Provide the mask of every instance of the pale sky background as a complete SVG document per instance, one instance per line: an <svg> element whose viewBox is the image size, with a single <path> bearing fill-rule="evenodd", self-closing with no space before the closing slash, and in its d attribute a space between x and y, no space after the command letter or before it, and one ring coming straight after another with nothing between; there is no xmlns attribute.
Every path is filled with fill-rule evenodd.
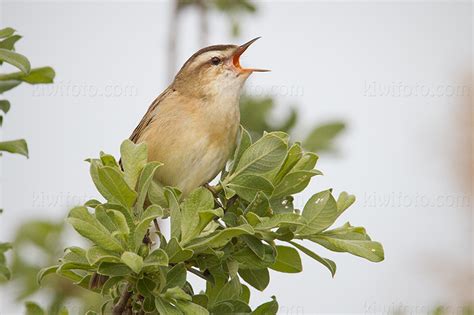
<svg viewBox="0 0 474 315"><path fill-rule="evenodd" d="M237 39L230 38L228 23L222 15L212 14L210 24L210 44L242 43L256 36L263 36L243 57L242 64L273 69L270 73L255 74L247 83L249 94L271 93L278 101L277 118L295 103L301 115L298 131L303 136L314 123L342 118L349 128L337 142L338 154L321 156L318 163L325 176L316 178L305 193L297 198L299 206L315 192L331 187L338 193L345 190L356 195L359 201L337 222L365 226L372 238L383 243L387 259L378 265L347 254L331 253L311 243L307 246L338 263L337 275L333 280L326 269L303 255L304 272L299 274L271 273L271 285L262 293L254 292L251 303L255 306L276 294L281 306L281 314L351 313L386 314L401 308L408 314L422 314L442 303L459 314L458 306L473 296L472 196L471 185L472 6L472 2L353 2L267 1L258 3L259 14L242 18L242 35ZM29 217L63 219L70 207L97 195L89 176L85 158L98 156L100 150L117 155L120 142L127 138L152 101L168 84L166 76L166 45L170 7L168 1L94 1L1 1L0 26L13 26L24 37L17 47L35 66L52 65L57 72L56 85L37 87L24 85L6 94L12 105L2 128L3 139L24 137L29 143L30 159L8 155L2 157L0 206L6 210L0 218L0 241L11 240L16 227ZM179 66L198 49L197 20L193 11L183 15L179 44ZM0 314L23 314L23 306L14 303L12 290L0 287Z"/></svg>

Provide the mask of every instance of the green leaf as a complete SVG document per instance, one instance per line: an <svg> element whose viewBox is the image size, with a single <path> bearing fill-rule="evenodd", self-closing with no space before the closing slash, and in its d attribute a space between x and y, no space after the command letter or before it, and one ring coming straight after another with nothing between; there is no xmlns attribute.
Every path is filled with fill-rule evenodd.
<svg viewBox="0 0 474 315"><path fill-rule="evenodd" d="M10 102L6 100L0 100L0 110L4 112L6 115L10 109Z"/></svg>
<svg viewBox="0 0 474 315"><path fill-rule="evenodd" d="M3 253L4 253L9 250L12 249L12 244L7 242L6 243L4 242L5 243L0 243L0 254Z"/></svg>
<svg viewBox="0 0 474 315"><path fill-rule="evenodd" d="M293 213L282 213L280 214L276 214L269 218L262 218L262 223L256 225L255 228L257 230L261 230L265 231L276 227L280 227L286 225L304 225L305 221L299 214Z"/></svg>
<svg viewBox="0 0 474 315"><path fill-rule="evenodd" d="M162 249L158 248L153 251L145 258L144 262L144 266L168 266L169 263L169 259L167 253Z"/></svg>
<svg viewBox="0 0 474 315"><path fill-rule="evenodd" d="M140 173L145 166L147 162L148 156L148 152L147 147L145 143L136 144L129 140L123 141L120 149L123 168L125 173L125 181L133 190L135 187Z"/></svg>
<svg viewBox="0 0 474 315"><path fill-rule="evenodd" d="M181 287L185 284L186 280L186 269L184 263L179 263L173 267L169 270L166 276L166 287L164 288Z"/></svg>
<svg viewBox="0 0 474 315"><path fill-rule="evenodd" d="M0 38L5 38L13 35L15 31L16 30L10 27L5 27L7 28L0 29Z"/></svg>
<svg viewBox="0 0 474 315"><path fill-rule="evenodd" d="M302 266L301 259L298 253L298 251L291 247L277 245L279 246L276 246L277 254L275 263L269 268L278 271L288 273L298 273L302 271Z"/></svg>
<svg viewBox="0 0 474 315"><path fill-rule="evenodd" d="M59 265L56 265L44 268L43 268L38 272L37 279L37 283L40 284L41 282L47 275L56 273L57 269L58 269Z"/></svg>
<svg viewBox="0 0 474 315"><path fill-rule="evenodd" d="M137 289L140 294L145 297L152 297L153 295L153 291L156 287L157 285L155 281L147 277L142 277L144 278L139 279L137 283Z"/></svg>
<svg viewBox="0 0 474 315"><path fill-rule="evenodd" d="M226 244L234 237L245 234L249 234L250 235L254 234L254 230L250 225L246 224L247 225L243 225L236 227L231 227L224 230L219 231L216 233L202 239L198 239L197 241L189 243L188 248L193 250L198 249L207 248L205 247L214 248L223 246Z"/></svg>
<svg viewBox="0 0 474 315"><path fill-rule="evenodd" d="M141 214L143 210L143 206L145 202L147 194L156 171L162 164L158 162L151 162L147 163L141 172L140 175L137 188L138 196L135 206L137 210L138 214Z"/></svg>
<svg viewBox="0 0 474 315"><path fill-rule="evenodd" d="M175 307L170 303L164 299L158 296L156 297L155 298L155 306L158 311L160 314L173 315L181 315L184 313L183 312Z"/></svg>
<svg viewBox="0 0 474 315"><path fill-rule="evenodd" d="M130 275L133 271L126 265L121 263L101 262L98 268L98 273L100 274L109 276L114 277Z"/></svg>
<svg viewBox="0 0 474 315"><path fill-rule="evenodd" d="M123 236L128 237L129 232L130 234L130 229L127 223L127 219L123 213L117 210L108 210L107 212L110 216L112 220L115 224L116 227L117 225L118 230L112 233L112 235L118 234L122 234Z"/></svg>
<svg viewBox="0 0 474 315"><path fill-rule="evenodd" d="M134 242L135 248L138 248L143 242L144 237L146 233L149 228L152 221L157 218L163 216L163 210L160 206L156 205L150 205L143 214L140 222L137 226L134 232Z"/></svg>
<svg viewBox="0 0 474 315"><path fill-rule="evenodd" d="M43 309L35 303L33 302L28 302L25 302L26 310L26 315L45 315L45 313Z"/></svg>
<svg viewBox="0 0 474 315"><path fill-rule="evenodd" d="M234 173L226 179L230 180L242 174L262 174L270 171L279 166L283 161L286 155L287 147L287 143L279 136L273 133L268 133L254 143L243 153Z"/></svg>
<svg viewBox="0 0 474 315"><path fill-rule="evenodd" d="M103 205L100 204L95 207L95 216L96 218L100 223L102 225L110 232L112 233L116 231L118 229L116 225L109 214L108 214Z"/></svg>
<svg viewBox="0 0 474 315"><path fill-rule="evenodd" d="M284 177L280 183L276 186L272 196L272 198L277 198L295 194L301 192L307 187L310 182L311 178L317 175L322 175L321 171L313 170L308 171L304 170L300 171L291 172Z"/></svg>
<svg viewBox="0 0 474 315"><path fill-rule="evenodd" d="M20 77L19 80L26 82L30 84L49 84L54 82L55 74L55 72L53 68L49 67L40 67L42 68L37 68L31 69L31 70L28 74L28 75Z"/></svg>
<svg viewBox="0 0 474 315"><path fill-rule="evenodd" d="M235 171L242 155L250 146L252 142L250 135L243 127L244 126L240 126L240 141L239 139L238 145L234 153L233 162L232 160L232 165L229 172L231 174Z"/></svg>
<svg viewBox="0 0 474 315"><path fill-rule="evenodd" d="M306 204L302 213L302 217L307 220L305 226L300 227L296 232L302 235L316 234L324 230L333 224L339 215L336 201L332 195L330 189L316 194L311 197Z"/></svg>
<svg viewBox="0 0 474 315"><path fill-rule="evenodd" d="M103 186L109 193L112 197L110 202L117 202L125 207L130 208L134 203L136 199L137 195L135 191L131 189L129 185L125 181L121 173L117 169L107 166L103 167L98 167L98 176Z"/></svg>
<svg viewBox="0 0 474 315"><path fill-rule="evenodd" d="M308 239L321 245L332 251L341 252L347 252L374 262L379 262L384 260L384 251L382 245L378 242L372 241L366 233L364 228L351 226L348 222L343 226L333 230L329 230L320 234L308 237Z"/></svg>
<svg viewBox="0 0 474 315"><path fill-rule="evenodd" d="M28 158L28 149L26 141L22 139L18 140L0 142L0 151L2 151L16 154L20 154Z"/></svg>
<svg viewBox="0 0 474 315"><path fill-rule="evenodd" d="M85 249L78 247L68 247L70 248L66 248L65 253L61 261L66 262L71 262L80 264L84 264L88 265L89 264L87 258L87 253Z"/></svg>
<svg viewBox="0 0 474 315"><path fill-rule="evenodd" d="M265 251L265 246L261 241L261 240L256 237L249 235L241 235L240 237L246 244L259 258L263 260L265 258L265 254L266 250Z"/></svg>
<svg viewBox="0 0 474 315"><path fill-rule="evenodd" d="M211 291L215 291L213 295L213 299L210 299L210 304L213 305L211 304L217 305L219 302L232 300L236 300L240 297L241 293L241 285L239 281L238 277L233 277L230 281L225 283L222 287L217 286Z"/></svg>
<svg viewBox="0 0 474 315"><path fill-rule="evenodd" d="M237 300L228 300L217 303L211 310L211 314L217 314L215 315L222 314L236 314L241 315L250 314L251 310L247 303L243 301L239 300L235 299Z"/></svg>
<svg viewBox="0 0 474 315"><path fill-rule="evenodd" d="M2 48L8 50L14 50L14 47L17 41L18 41L23 37L19 35L14 35L5 39L0 42L0 48Z"/></svg>
<svg viewBox="0 0 474 315"><path fill-rule="evenodd" d="M69 315L69 313L68 309L64 306L62 307L61 308L58 313L58 315Z"/></svg>
<svg viewBox="0 0 474 315"><path fill-rule="evenodd" d="M167 299L168 300L179 300L190 301L192 300L191 296L187 294L184 290L179 287L173 287L168 289L167 289L163 295L163 297Z"/></svg>
<svg viewBox="0 0 474 315"><path fill-rule="evenodd" d="M184 315L208 315L209 313L205 308L197 304L187 301L181 300L177 300L175 304L182 311Z"/></svg>
<svg viewBox="0 0 474 315"><path fill-rule="evenodd" d="M123 276L114 276L109 278L108 278L106 282L104 284L101 289L101 294L104 295L109 295L110 293L109 291L116 285L125 279L124 278Z"/></svg>
<svg viewBox="0 0 474 315"><path fill-rule="evenodd" d="M31 68L31 67L30 63L26 57L20 54L6 49L0 48L0 60L10 64L16 67L20 70L25 73L29 73Z"/></svg>
<svg viewBox="0 0 474 315"><path fill-rule="evenodd" d="M171 263L177 263L188 260L189 259L193 256L193 251L189 249L183 249L179 243L176 238L171 238L166 248L166 252L168 255L170 264Z"/></svg>
<svg viewBox="0 0 474 315"><path fill-rule="evenodd" d="M331 145L334 140L345 128L345 124L342 122L331 122L318 126L312 130L306 139L303 143L303 147L304 147L308 150L318 152L327 150L331 149Z"/></svg>
<svg viewBox="0 0 474 315"><path fill-rule="evenodd" d="M254 227L258 224L262 222L261 216L260 218L257 214L256 214L252 212L249 212L244 215L246 221L253 227Z"/></svg>
<svg viewBox="0 0 474 315"><path fill-rule="evenodd" d="M135 253L127 251L123 253L121 257L121 261L127 265L133 271L138 274L142 270L143 266L143 258Z"/></svg>
<svg viewBox="0 0 474 315"><path fill-rule="evenodd" d="M89 213L85 207L77 207L72 209L67 220L74 228L78 233L87 238L99 246L106 250L114 252L121 252L123 249L120 243L114 238L110 234L108 230L104 227Z"/></svg>
<svg viewBox="0 0 474 315"><path fill-rule="evenodd" d="M261 217L263 217L271 215L272 211L271 210L269 201L267 196L262 192L258 192L255 196L255 197L244 211L245 214L252 212L256 214Z"/></svg>
<svg viewBox="0 0 474 315"><path fill-rule="evenodd" d="M227 186L221 181L219 181L220 186L221 186L225 196L225 198L230 199L236 195L236 192Z"/></svg>
<svg viewBox="0 0 474 315"><path fill-rule="evenodd" d="M6 74L0 74L0 80L3 81L10 80L26 82L30 84L46 84L53 83L55 76L55 71L50 67L43 67L31 69L29 73L19 72L10 73Z"/></svg>
<svg viewBox="0 0 474 315"><path fill-rule="evenodd" d="M311 170L313 170L319 158L315 153L309 152L305 152L301 158L294 166L292 171Z"/></svg>
<svg viewBox="0 0 474 315"><path fill-rule="evenodd" d="M11 272L10 271L5 265L1 264L0 265L0 280L7 281L5 280L10 280L11 276Z"/></svg>
<svg viewBox="0 0 474 315"><path fill-rule="evenodd" d="M183 243L193 238L198 235L205 226L204 226L199 230L198 226L200 226L199 221L199 212L205 210L214 209L214 199L212 194L207 188L199 187L190 193L186 198L182 204L181 217L181 238Z"/></svg>
<svg viewBox="0 0 474 315"><path fill-rule="evenodd" d="M178 198L174 192L174 191L166 187L164 191L164 194L167 201L169 205L171 221L170 226L171 224L171 237L174 238L179 239L181 234L181 223L182 217L181 210L179 205Z"/></svg>
<svg viewBox="0 0 474 315"><path fill-rule="evenodd" d="M337 206L339 215L342 213L355 202L356 199L354 195L351 195L346 192L341 192L337 200Z"/></svg>
<svg viewBox="0 0 474 315"><path fill-rule="evenodd" d="M300 144L298 143L294 143L290 148L287 153L284 161L282 166L275 177L274 182L278 184L283 178L284 176L290 172L295 165L301 158L303 156L303 152Z"/></svg>
<svg viewBox="0 0 474 315"><path fill-rule="evenodd" d="M98 172L99 168L103 167L102 161L99 159L86 159L86 161L90 163L90 175L94 184L99 192L105 199L109 200L113 200L114 198L112 194L107 190L99 178L99 176Z"/></svg>
<svg viewBox="0 0 474 315"><path fill-rule="evenodd" d="M276 315L278 311L279 307L278 303L275 298L276 297L272 296L272 301L265 303L261 305L254 310L251 315Z"/></svg>
<svg viewBox="0 0 474 315"><path fill-rule="evenodd" d="M268 286L270 278L269 275L268 269L264 268L266 269L239 269L239 274L243 280L244 280L250 285L258 290L262 291Z"/></svg>
<svg viewBox="0 0 474 315"><path fill-rule="evenodd" d="M107 154L101 151L100 154L100 159L102 162L103 166L109 166L113 168L119 169L120 167L115 158L115 157L109 154Z"/></svg>
<svg viewBox="0 0 474 315"><path fill-rule="evenodd" d="M265 178L261 176L252 174L244 174L234 178L229 182L228 187L236 192L239 196L245 200L250 202L256 197L257 193L261 192L270 197L274 189L273 185Z"/></svg>
<svg viewBox="0 0 474 315"><path fill-rule="evenodd" d="M327 268L331 273L332 277L334 277L336 272L336 265L332 260L325 258L322 257L318 255L309 249L295 242L291 241L289 241L289 243L310 257L319 262Z"/></svg>
<svg viewBox="0 0 474 315"><path fill-rule="evenodd" d="M233 258L240 263L239 268L242 269L263 269L268 267L275 263L276 259L276 252L273 247L268 245L264 244L265 251L263 259L257 256L249 247L245 247L232 255Z"/></svg>
<svg viewBox="0 0 474 315"><path fill-rule="evenodd" d="M119 204L109 203L105 203L101 205L106 209L106 210L108 214L110 214L111 219L113 218L112 214L116 214L114 213L119 212L122 214L125 219L128 226L129 230L133 230L135 226L135 222L133 218L132 217L131 213L128 209L123 206Z"/></svg>
<svg viewBox="0 0 474 315"><path fill-rule="evenodd" d="M14 88L20 84L21 84L21 81L15 80L0 80L0 94L1 94L5 92Z"/></svg>
<svg viewBox="0 0 474 315"><path fill-rule="evenodd" d="M120 262L120 258L118 256L111 253L97 246L93 246L87 251L86 256L87 260L90 265L95 265L99 263L104 261L113 262Z"/></svg>

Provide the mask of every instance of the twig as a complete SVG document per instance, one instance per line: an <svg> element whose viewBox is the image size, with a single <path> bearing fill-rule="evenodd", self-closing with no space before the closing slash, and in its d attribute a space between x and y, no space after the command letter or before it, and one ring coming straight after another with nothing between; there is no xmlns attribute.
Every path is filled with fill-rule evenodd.
<svg viewBox="0 0 474 315"><path fill-rule="evenodd" d="M124 312L129 300L132 295L132 291L128 291L131 289L131 284L128 284L124 290L123 290L119 300L115 306L113 307L112 314L115 315L122 315Z"/></svg>
<svg viewBox="0 0 474 315"><path fill-rule="evenodd" d="M188 271L203 279L207 281L208 279L199 271L191 267L188 267Z"/></svg>
<svg viewBox="0 0 474 315"><path fill-rule="evenodd" d="M206 46L208 41L208 23L207 10L208 12L206 1L204 0L198 0L196 3L198 7L199 13L199 29L200 45L202 46Z"/></svg>
<svg viewBox="0 0 474 315"><path fill-rule="evenodd" d="M173 9L172 13L170 17L168 35L168 60L167 64L168 68L167 70L168 74L168 79L171 80L173 79L176 69L177 49L177 40L179 32L179 18L181 9L180 0L174 0L172 6L173 4Z"/></svg>
<svg viewBox="0 0 474 315"><path fill-rule="evenodd" d="M211 186L207 183L202 186L204 187L210 191L213 194L215 203L217 207L220 207L224 209L223 205L220 200L218 194L219 193L215 191L215 186Z"/></svg>
<svg viewBox="0 0 474 315"><path fill-rule="evenodd" d="M157 232L161 234L161 230L160 229L159 224L156 218L153 220L154 226Z"/></svg>

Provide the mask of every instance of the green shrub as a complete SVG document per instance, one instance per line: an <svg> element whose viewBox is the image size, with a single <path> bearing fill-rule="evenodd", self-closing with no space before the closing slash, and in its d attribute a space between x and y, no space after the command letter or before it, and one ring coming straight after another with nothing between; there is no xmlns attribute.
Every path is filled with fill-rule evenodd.
<svg viewBox="0 0 474 315"><path fill-rule="evenodd" d="M263 292L270 280L269 269L286 273L302 272L300 252L323 264L334 276L337 264L302 245L303 240L311 241L332 251L349 253L376 262L383 261L384 255L382 245L370 239L364 228L345 224L341 227L331 228L336 219L355 201L355 197L344 192L334 197L331 189L314 194L301 211L294 208L292 196L304 190L313 176L322 175L315 167L318 158L316 154L303 151L299 142L289 146L287 134L282 132L266 133L253 144L248 132L242 129L240 143L232 161L222 175L218 185L207 188L201 187L184 197L176 187L162 187L152 179L161 164L157 162L147 162L147 149L145 144L136 145L127 140L121 146L122 169L113 156L101 152L99 159L89 159L92 180L105 201L91 200L71 210L67 220L79 234L91 241L90 248L68 247L58 265L43 269L39 275L39 280L49 274L55 273L74 281L77 285L94 291L104 296L102 311L113 310L113 314L227 314L231 313L254 314L275 314L279 308L275 298L253 310L249 306L250 291L247 284ZM206 281L206 291L195 292L187 279L190 272ZM170 220L170 236L161 233L157 220Z"/></svg>

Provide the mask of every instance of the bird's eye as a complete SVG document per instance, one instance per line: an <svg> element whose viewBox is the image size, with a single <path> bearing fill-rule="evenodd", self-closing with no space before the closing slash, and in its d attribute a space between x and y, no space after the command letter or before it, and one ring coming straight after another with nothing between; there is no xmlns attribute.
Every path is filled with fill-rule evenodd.
<svg viewBox="0 0 474 315"><path fill-rule="evenodd" d="M211 64L213 65L217 65L221 63L221 59L218 57L212 57L211 60Z"/></svg>

